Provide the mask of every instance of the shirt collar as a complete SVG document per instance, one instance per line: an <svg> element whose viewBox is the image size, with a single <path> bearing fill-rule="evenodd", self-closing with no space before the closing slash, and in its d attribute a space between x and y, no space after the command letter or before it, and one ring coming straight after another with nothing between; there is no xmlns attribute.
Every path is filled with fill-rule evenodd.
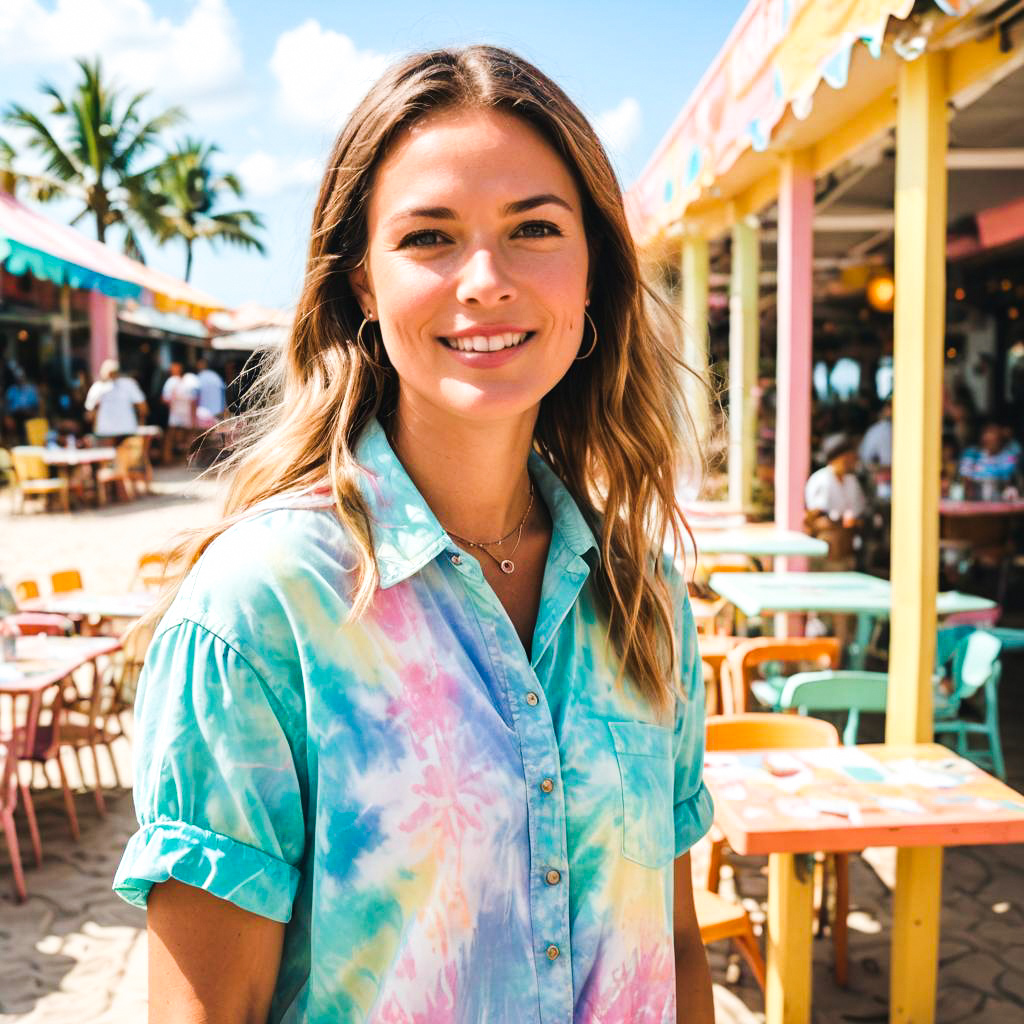
<svg viewBox="0 0 1024 1024"><path fill-rule="evenodd" d="M412 576L446 549L455 546L417 489L394 452L380 423L374 417L363 431L356 445L356 458L363 469L360 487L362 495L368 507L381 588L386 589ZM593 534L574 500L559 478L538 454L530 453L529 468L534 482L552 517L553 528L568 548L581 557L592 550L596 557L599 549Z"/></svg>

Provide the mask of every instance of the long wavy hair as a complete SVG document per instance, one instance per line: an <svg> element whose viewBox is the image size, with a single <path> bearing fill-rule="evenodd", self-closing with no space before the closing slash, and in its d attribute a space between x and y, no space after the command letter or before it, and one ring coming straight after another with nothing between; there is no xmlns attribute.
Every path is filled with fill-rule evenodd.
<svg viewBox="0 0 1024 1024"><path fill-rule="evenodd" d="M329 483L337 515L357 552L351 583L352 615L358 618L372 603L379 581L372 540L374 527L359 488L360 469L354 454L358 438L373 416L386 422L396 409L399 381L373 331L359 331L363 313L347 277L363 260L367 250L367 206L376 171L399 133L428 114L451 109L499 109L521 118L543 134L575 177L584 203L584 224L591 258L590 311L600 339L590 358L576 362L541 403L534 439L535 448L564 483L600 539L601 559L595 580L600 609L623 672L658 710L669 706L677 693L678 660L673 625L680 595L671 593L660 553L663 539L671 535L679 552L686 523L675 496L680 470L701 467L693 422L684 397L681 325L674 309L643 280L614 171L594 130L566 94L534 66L507 50L481 45L411 55L392 67L375 84L345 124L334 145L313 215L311 240L303 288L287 344L263 359L251 412L240 416L243 438L226 466L231 477L221 522L188 535L171 550L171 584L146 622L151 625L166 609L185 575L213 540L260 502Z"/></svg>

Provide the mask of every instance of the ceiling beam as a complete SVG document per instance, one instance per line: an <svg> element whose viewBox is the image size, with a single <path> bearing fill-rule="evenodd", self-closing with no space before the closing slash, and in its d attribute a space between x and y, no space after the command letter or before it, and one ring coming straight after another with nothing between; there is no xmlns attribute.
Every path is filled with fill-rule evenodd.
<svg viewBox="0 0 1024 1024"><path fill-rule="evenodd" d="M1024 148L987 148L971 149L963 148L948 150L946 161L947 168L960 171L973 170L1024 170Z"/></svg>

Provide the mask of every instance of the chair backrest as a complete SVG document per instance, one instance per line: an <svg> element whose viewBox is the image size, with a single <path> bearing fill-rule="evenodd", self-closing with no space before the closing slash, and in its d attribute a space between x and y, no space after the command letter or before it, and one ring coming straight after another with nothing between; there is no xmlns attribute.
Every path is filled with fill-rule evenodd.
<svg viewBox="0 0 1024 1024"><path fill-rule="evenodd" d="M146 552L139 557L134 583L138 582L147 588L161 588L165 580L168 561L167 554L159 552Z"/></svg>
<svg viewBox="0 0 1024 1024"><path fill-rule="evenodd" d="M779 638L775 637L760 637L743 642L729 652L724 665L723 682L723 697L728 711L739 712L747 708L749 690L755 668L766 662L781 662L787 664L803 662L821 663L832 668L838 667L841 651L839 639L832 637L809 638L805 637Z"/></svg>
<svg viewBox="0 0 1024 1024"><path fill-rule="evenodd" d="M885 673L846 670L842 671L808 672L798 673L788 678L779 698L778 706L785 709L799 709L802 714L817 711L841 711L886 712L888 677Z"/></svg>
<svg viewBox="0 0 1024 1024"><path fill-rule="evenodd" d="M83 582L79 570L75 569L68 569L53 573L51 576L51 584L53 593L67 593L83 589Z"/></svg>
<svg viewBox="0 0 1024 1024"><path fill-rule="evenodd" d="M18 446L11 450L14 472L18 482L26 482L49 478L49 469L41 456L34 448Z"/></svg>
<svg viewBox="0 0 1024 1024"><path fill-rule="evenodd" d="M15 592L17 600L20 602L37 598L40 596L40 590L38 584L35 580L23 580L15 583Z"/></svg>
<svg viewBox="0 0 1024 1024"><path fill-rule="evenodd" d="M0 448L0 487L5 486L9 479L14 474L13 461L10 452L5 448Z"/></svg>
<svg viewBox="0 0 1024 1024"><path fill-rule="evenodd" d="M836 726L823 720L800 716L756 712L730 715L709 716L706 721L706 750L744 750L783 747L795 748L834 747L841 743Z"/></svg>
<svg viewBox="0 0 1024 1024"><path fill-rule="evenodd" d="M131 436L122 441L117 447L116 465L119 472L126 474L135 469L142 462L144 447L143 438L136 436Z"/></svg>
<svg viewBox="0 0 1024 1024"><path fill-rule="evenodd" d="M984 630L976 630L963 640L954 657L954 669L953 673L954 697L963 700L969 698L985 685L997 667L1002 646L1001 640Z"/></svg>
<svg viewBox="0 0 1024 1024"><path fill-rule="evenodd" d="M44 417L37 417L26 420L24 425L26 438L29 445L36 446L43 446L46 442L46 437L50 428L49 421Z"/></svg>

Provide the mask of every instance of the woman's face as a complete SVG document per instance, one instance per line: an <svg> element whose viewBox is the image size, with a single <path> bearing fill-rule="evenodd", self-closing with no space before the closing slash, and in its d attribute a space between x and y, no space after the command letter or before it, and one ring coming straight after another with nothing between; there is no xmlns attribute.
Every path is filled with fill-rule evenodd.
<svg viewBox="0 0 1024 1024"><path fill-rule="evenodd" d="M561 379L580 350L587 294L588 256L579 192L565 163L529 123L501 111L454 111L429 115L401 136L376 173L368 207L368 252L364 267L350 278L362 306L379 320L384 347L399 377L399 406L433 420L440 414L481 422L534 417L541 399Z"/></svg>

